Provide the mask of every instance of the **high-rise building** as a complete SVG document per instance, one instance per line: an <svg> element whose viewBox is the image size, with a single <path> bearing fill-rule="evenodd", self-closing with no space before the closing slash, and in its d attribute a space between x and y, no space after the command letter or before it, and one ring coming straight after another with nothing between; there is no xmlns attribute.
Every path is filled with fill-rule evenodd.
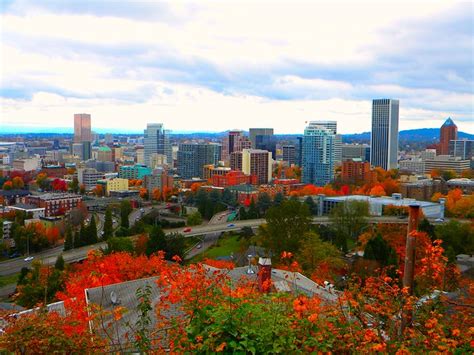
<svg viewBox="0 0 474 355"><path fill-rule="evenodd" d="M74 143L92 142L91 121L91 115L83 113L81 114L74 114Z"/></svg>
<svg viewBox="0 0 474 355"><path fill-rule="evenodd" d="M440 129L440 140L438 152L438 155L449 155L449 145L451 140L458 140L457 135L458 131L457 127L453 121L449 116Z"/></svg>
<svg viewBox="0 0 474 355"><path fill-rule="evenodd" d="M398 154L398 142L399 110L399 100L387 99L378 99L373 100L372 111L371 150L371 157L370 161L372 166L377 167L381 167L386 170L397 168Z"/></svg>
<svg viewBox="0 0 474 355"><path fill-rule="evenodd" d="M197 144L199 143L189 144L180 144L179 146L177 163L178 165L178 173L182 179L187 179L204 176L203 167L210 164L217 165L221 157L221 145L217 144Z"/></svg>
<svg viewBox="0 0 474 355"><path fill-rule="evenodd" d="M450 141L449 150L449 155L459 157L470 160L473 156L474 146L474 140L470 140L464 139L466 140L452 140Z"/></svg>
<svg viewBox="0 0 474 355"><path fill-rule="evenodd" d="M241 151L242 149L246 149L251 148L251 143L249 139L243 135L243 131L237 130L232 130L234 131L229 131L227 136L225 136L222 142L222 160L227 161L230 159L230 155L235 151Z"/></svg>
<svg viewBox="0 0 474 355"><path fill-rule="evenodd" d="M172 154L169 136L170 131L164 129L163 123L149 123L146 128L144 132L144 155L145 165L150 165L150 157L153 153L158 154L162 154L167 156L167 161L172 162Z"/></svg>
<svg viewBox="0 0 474 355"><path fill-rule="evenodd" d="M327 184L333 180L334 174L334 164L335 136L334 130L326 128L314 122L310 122L308 126L305 129L302 144L302 182L305 183L323 186Z"/></svg>
<svg viewBox="0 0 474 355"><path fill-rule="evenodd" d="M266 184L270 182L272 178L272 163L271 152L255 149L244 149L240 152L233 152L231 159L231 166L232 170L239 170L248 175L253 175L257 177L256 184Z"/></svg>
<svg viewBox="0 0 474 355"><path fill-rule="evenodd" d="M256 148L260 149L257 146L258 139L262 139L263 138L258 138L258 136L267 136L271 137L275 134L273 128L250 128L249 131L249 138L251 142L251 148Z"/></svg>
<svg viewBox="0 0 474 355"><path fill-rule="evenodd" d="M282 148L282 160L286 162L290 166L296 163L296 147L293 145L283 145Z"/></svg>
<svg viewBox="0 0 474 355"><path fill-rule="evenodd" d="M315 125L317 125L328 129L332 131L335 136L334 147L334 164L339 165L342 161L342 135L337 134L337 121L319 120L317 121L310 121L310 124Z"/></svg>
<svg viewBox="0 0 474 355"><path fill-rule="evenodd" d="M300 168L302 165L303 147L303 137L299 136L301 137L297 137L296 152L296 163Z"/></svg>

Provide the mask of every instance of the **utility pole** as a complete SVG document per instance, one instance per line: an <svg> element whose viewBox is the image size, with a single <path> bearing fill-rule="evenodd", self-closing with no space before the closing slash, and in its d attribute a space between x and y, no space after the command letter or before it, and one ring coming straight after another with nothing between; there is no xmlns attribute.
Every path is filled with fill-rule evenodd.
<svg viewBox="0 0 474 355"><path fill-rule="evenodd" d="M414 282L414 275L416 247L416 239L412 232L416 231L418 227L420 211L420 205L409 205L409 218L407 231L406 248L405 262L403 280L403 288L408 287L408 293L410 296L413 294ZM402 334L407 325L411 324L412 316L412 311L402 311L401 334Z"/></svg>

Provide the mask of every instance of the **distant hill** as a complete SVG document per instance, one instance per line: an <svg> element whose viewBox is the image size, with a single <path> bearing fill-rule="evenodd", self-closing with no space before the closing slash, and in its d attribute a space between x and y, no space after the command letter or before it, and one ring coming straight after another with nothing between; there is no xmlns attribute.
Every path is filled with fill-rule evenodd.
<svg viewBox="0 0 474 355"><path fill-rule="evenodd" d="M439 128L425 128L421 129L404 130L399 132L399 137L401 141L416 141L431 142L435 142L439 141ZM364 132L357 134L349 134L343 135L344 142L361 141L370 141L370 132ZM458 139L469 139L474 140L474 135L468 133L462 132L458 132Z"/></svg>

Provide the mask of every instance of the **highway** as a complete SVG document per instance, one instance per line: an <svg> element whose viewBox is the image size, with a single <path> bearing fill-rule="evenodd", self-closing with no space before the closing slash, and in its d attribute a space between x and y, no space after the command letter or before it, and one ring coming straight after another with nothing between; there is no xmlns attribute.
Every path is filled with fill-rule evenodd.
<svg viewBox="0 0 474 355"><path fill-rule="evenodd" d="M256 220L232 221L232 225L225 223L201 225L192 227L191 232L184 232L185 228L167 229L166 234L179 232L188 237L206 235L213 235L204 240L212 242L217 234L224 232L229 231L238 231L245 227L250 227L255 228L265 223L266 219L254 219ZM36 258L33 260L41 260L43 264L48 265L54 264L58 255L62 253L65 261L69 263L81 260L85 258L90 250L94 250L105 247L106 242L101 242L96 244L74 249L64 252L62 246L57 247L32 255ZM30 266L33 261L25 262L23 257L0 262L0 276L15 274L19 272L23 266ZM406 224L409 219L400 219L396 217L369 217L368 222L373 224L380 223L387 223ZM322 217L313 217L313 224L330 224L330 219L326 216ZM136 209L130 217L133 221L141 212ZM445 222L431 222L435 224L446 223L447 219ZM153 207L147 207L148 210Z"/></svg>

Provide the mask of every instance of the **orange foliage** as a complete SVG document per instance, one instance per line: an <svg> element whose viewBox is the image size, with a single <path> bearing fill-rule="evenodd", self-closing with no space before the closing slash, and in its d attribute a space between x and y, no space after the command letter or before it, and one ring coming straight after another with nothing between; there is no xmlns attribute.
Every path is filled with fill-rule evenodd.
<svg viewBox="0 0 474 355"><path fill-rule="evenodd" d="M385 196L387 195L385 190L384 189L382 185L378 184L376 185L370 189L369 195L380 196Z"/></svg>
<svg viewBox="0 0 474 355"><path fill-rule="evenodd" d="M146 199L148 196L148 192L146 188L140 188L139 192L139 196L144 199Z"/></svg>
<svg viewBox="0 0 474 355"><path fill-rule="evenodd" d="M220 269L226 269L231 270L235 268L235 264L231 261L222 260L218 260L206 258L201 262L206 265L207 265Z"/></svg>
<svg viewBox="0 0 474 355"><path fill-rule="evenodd" d="M193 183L190 188L193 193L196 193L203 184L201 183Z"/></svg>
<svg viewBox="0 0 474 355"><path fill-rule="evenodd" d="M161 192L158 188L154 188L152 191L152 199L158 201L161 199Z"/></svg>

